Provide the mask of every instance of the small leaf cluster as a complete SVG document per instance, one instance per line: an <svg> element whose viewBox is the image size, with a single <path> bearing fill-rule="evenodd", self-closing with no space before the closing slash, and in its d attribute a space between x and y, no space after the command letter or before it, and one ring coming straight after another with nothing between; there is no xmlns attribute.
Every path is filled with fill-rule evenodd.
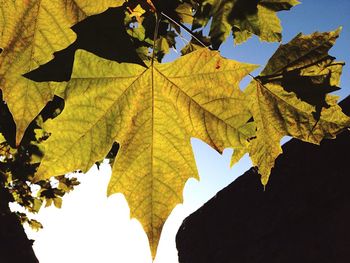
<svg viewBox="0 0 350 263"><path fill-rule="evenodd" d="M62 202L62 197L74 189L79 183L75 177L65 175L57 176L53 179L46 179L34 183L33 178L43 156L42 143L50 136L42 127L45 119L56 117L62 109L63 105L61 100L57 99L50 103L32 123L28 128L19 146L14 146L15 141L13 120L9 112L6 104L1 100L0 109L1 114L0 119L0 187L7 191L10 197L8 202L14 202L23 208L26 213L20 212L15 212L22 223L27 223L35 230L42 228L42 224L34 219L29 219L27 212L36 214L44 204L47 207L53 204L60 209Z"/></svg>
<svg viewBox="0 0 350 263"><path fill-rule="evenodd" d="M150 1L130 0L123 4L126 6L125 19L125 23L128 33L132 38L138 53L143 59L151 59L153 55L160 61L168 53L171 48L176 49L176 36L182 36L184 29L192 35L192 38L182 50L182 54L187 54L203 44L213 49L219 49L222 43L226 41L229 36L232 35L236 44L240 44L246 41L253 35L257 35L261 40L271 42L279 42L282 38L282 27L277 16L277 12L290 9L300 3L296 0L278 1L264 0L266 1L252 0L182 0L162 1L158 0ZM207 36L203 33L207 26L211 27ZM149 49L155 47L154 53L150 53Z"/></svg>

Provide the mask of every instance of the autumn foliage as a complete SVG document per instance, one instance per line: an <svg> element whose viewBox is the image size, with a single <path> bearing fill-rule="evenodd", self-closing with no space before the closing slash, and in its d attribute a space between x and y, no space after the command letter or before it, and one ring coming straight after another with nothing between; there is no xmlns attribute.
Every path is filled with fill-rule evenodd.
<svg viewBox="0 0 350 263"><path fill-rule="evenodd" d="M289 9L299 3L295 0L176 0L166 1L134 0L126 1L106 0L100 1L64 0L0 0L0 85L4 103L1 109L1 184L13 194L14 200L33 212L37 212L43 203L61 206L61 197L78 183L75 179L64 175L77 170L85 172L108 156L111 160L113 171L107 194L124 193L130 207L131 215L141 222L148 236L154 258L163 225L173 208L182 201L182 191L187 180L192 177L198 178L190 141L191 137L199 138L219 152L233 147L232 165L248 152L261 177L261 182L266 185L275 160L281 152L280 140L286 135L318 145L323 138L333 138L350 125L350 120L337 104L337 97L328 93L338 89L343 64L327 53L342 30L308 35L299 34L288 43L279 47L258 76L250 75L258 66L223 58L218 51L222 43L232 36L235 44L243 43L254 34L264 41L281 41L282 31L276 12ZM81 29L83 23L96 24L102 16L107 21L112 17L118 24L102 23L111 33L119 36L113 59L83 43L84 36ZM70 50L74 62L67 81L33 81L35 73L45 68L45 64L58 59L60 50ZM163 58L176 43L185 30L193 37L181 51L182 56L170 63L161 63ZM238 83L246 76L251 76L251 83L242 91ZM27 185L38 185L40 189L36 196ZM59 182L56 188L50 184L50 177ZM115 147L118 143L119 149L115 158ZM20 173L14 168L25 167Z"/></svg>

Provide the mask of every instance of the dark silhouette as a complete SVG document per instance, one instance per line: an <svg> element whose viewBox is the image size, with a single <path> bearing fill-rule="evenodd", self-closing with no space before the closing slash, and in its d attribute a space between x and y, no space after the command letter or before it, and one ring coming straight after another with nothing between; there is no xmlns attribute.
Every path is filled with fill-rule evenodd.
<svg viewBox="0 0 350 263"><path fill-rule="evenodd" d="M349 131L344 131L334 140L324 140L320 146L302 142L294 139L287 143L283 147L284 154L278 158L265 191L262 186L256 169L252 168L223 190L194 213L184 220L176 239L180 263L259 263L294 263L299 262L316 263L345 263L350 262L350 189L349 158L350 140ZM350 96L341 103L345 113L350 114Z"/></svg>
<svg viewBox="0 0 350 263"><path fill-rule="evenodd" d="M4 188L0 187L0 263L37 263L39 262L36 257L32 248L33 241L28 239L20 222L18 218L15 214L10 211L8 204L12 199L12 197Z"/></svg>

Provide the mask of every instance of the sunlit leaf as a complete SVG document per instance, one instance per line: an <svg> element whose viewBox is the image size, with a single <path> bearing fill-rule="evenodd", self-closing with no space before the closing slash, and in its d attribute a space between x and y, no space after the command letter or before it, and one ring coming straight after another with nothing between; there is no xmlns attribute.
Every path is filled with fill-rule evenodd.
<svg viewBox="0 0 350 263"><path fill-rule="evenodd" d="M265 186L277 156L281 153L280 140L286 135L308 142L319 144L323 138L334 138L340 132L350 125L350 119L345 115L337 104L337 96L327 94L338 89L343 62L334 62L334 58L328 55L328 51L332 46L339 34L339 30L331 32L316 33L309 35L300 34L287 44L281 45L269 61L259 77L253 80L245 92L251 104L250 108L257 127L256 138L251 141L249 152L254 165L258 167L262 182Z"/></svg>
<svg viewBox="0 0 350 263"><path fill-rule="evenodd" d="M192 24L193 20L193 15L192 6L188 3L182 3L184 4L180 4L176 9L176 11L178 15L181 20L181 22L185 23Z"/></svg>
<svg viewBox="0 0 350 263"><path fill-rule="evenodd" d="M199 9L194 16L194 28L203 27L212 19L210 27L210 35L212 39L213 46L216 50L223 43L232 32L233 34L235 43L239 44L245 41L253 34L259 36L260 40L271 42L280 41L282 29L279 18L277 16L276 12L283 10L288 10L299 3L297 0L212 0L203 0Z"/></svg>
<svg viewBox="0 0 350 263"><path fill-rule="evenodd" d="M46 129L52 133L45 148L46 153L35 179L41 179L79 169L85 172L97 161L105 157L115 140L121 145L113 167L113 173L108 189L108 195L120 192L124 194L130 206L131 216L140 220L149 238L154 257L163 224L175 205L182 202L182 190L187 179L191 177L198 178L196 167L190 142L191 137L199 138L221 153L226 147L241 148L247 147L247 140L255 131L250 131L244 127L251 116L245 105L245 98L238 85L241 79L257 66L225 59L217 52L201 49L170 63L160 64L155 62L146 68L134 64L118 63L102 59L83 51L77 52L72 78L66 87L62 83L61 94L66 102L65 108L61 115L47 124Z"/></svg>
<svg viewBox="0 0 350 263"><path fill-rule="evenodd" d="M76 37L74 33L70 28L74 24L90 15L102 12L109 7L121 5L125 1L117 0L104 0L100 1L84 0L15 0L11 1L5 0L0 0L0 47L4 50L0 55L0 87L3 92L3 96L14 118L17 128L16 140L18 145L23 135L25 130L29 124L53 96L53 93L48 83L35 83L21 76L36 68L41 64L48 62L52 57L53 52L60 50L66 47L74 41Z"/></svg>

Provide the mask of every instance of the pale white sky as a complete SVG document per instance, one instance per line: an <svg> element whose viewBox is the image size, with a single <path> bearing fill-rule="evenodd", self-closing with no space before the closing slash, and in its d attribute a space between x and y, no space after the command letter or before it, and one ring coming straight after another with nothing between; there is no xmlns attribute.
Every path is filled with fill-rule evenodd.
<svg viewBox="0 0 350 263"><path fill-rule="evenodd" d="M33 232L29 227L25 227L28 237L35 240L34 246L35 254L41 263L75 263L79 262L90 263L148 263L152 263L147 237L138 221L129 217L129 208L123 195L117 194L107 198L106 193L107 185L111 174L111 170L108 164L104 163L98 171L95 165L86 175L79 175L80 185L72 192L64 197L63 205L61 209L53 207L41 209L40 213L34 217L43 224L44 228L38 232ZM191 139L199 172L201 178L200 182L190 178L184 189L184 204L176 207L166 222L162 234L155 263L178 263L177 252L175 244L175 236L184 218L197 209L219 191L235 179L251 166L247 156L231 170L229 166L232 150L227 150L221 155L202 142L196 139Z"/></svg>

